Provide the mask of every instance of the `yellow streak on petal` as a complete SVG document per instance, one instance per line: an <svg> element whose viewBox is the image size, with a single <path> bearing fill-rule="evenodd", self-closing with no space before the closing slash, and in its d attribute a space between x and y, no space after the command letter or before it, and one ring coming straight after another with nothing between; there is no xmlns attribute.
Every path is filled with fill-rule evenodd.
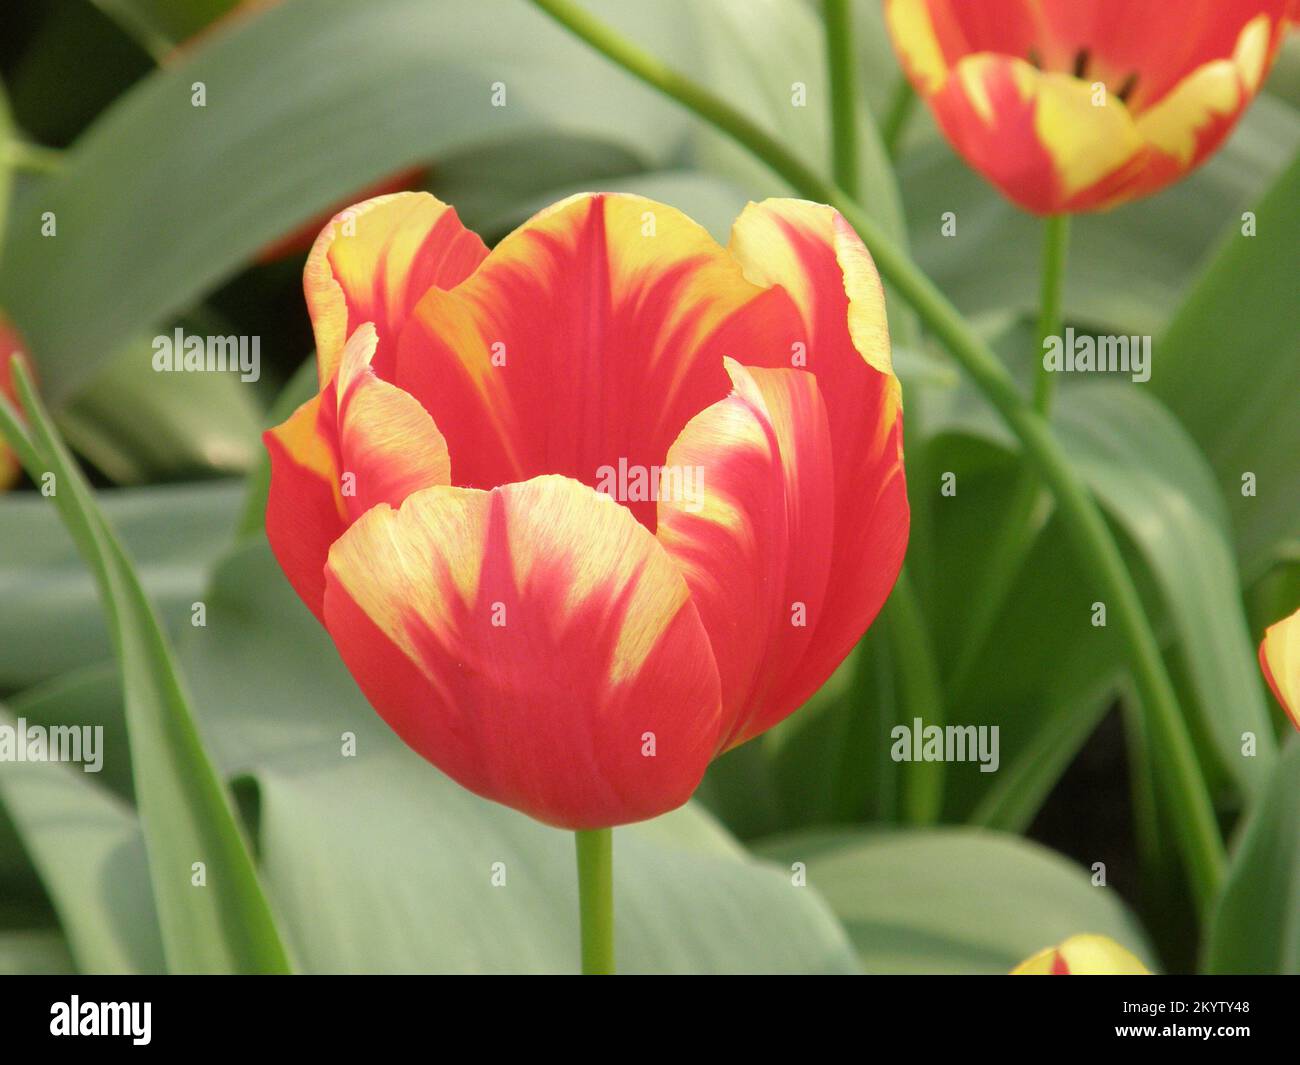
<svg viewBox="0 0 1300 1065"><path fill-rule="evenodd" d="M476 599L485 546L483 515L487 492L438 486L412 494L398 511L383 503L370 509L331 547L328 567L355 602L426 676L432 676L415 641L408 620L421 619L441 645L451 649L459 639L450 622Z"/></svg>
<svg viewBox="0 0 1300 1065"><path fill-rule="evenodd" d="M1140 135L1161 151L1187 166L1195 154L1198 131L1216 116L1228 116L1240 108L1259 86L1267 63L1271 24L1267 15L1258 15L1241 30L1231 58L1210 61L1183 78L1170 92L1138 117L1137 126Z"/></svg>
<svg viewBox="0 0 1300 1065"><path fill-rule="evenodd" d="M810 326L814 319L816 300L811 272L802 264L780 221L805 235L810 242L830 246L842 276L843 290L848 299L847 328L853 346L868 365L891 378L889 404L881 419L882 431L888 432L901 405L901 389L893 370L884 290L869 252L850 224L832 207L796 199L770 199L758 204L750 203L734 224L729 247L732 253L743 266L747 279L761 286L782 285Z"/></svg>
<svg viewBox="0 0 1300 1065"><path fill-rule="evenodd" d="M1271 25L1268 15L1261 14L1252 19L1241 31L1233 53L1233 61L1241 72L1242 80L1248 93L1256 92L1262 80L1267 64L1271 32Z"/></svg>
<svg viewBox="0 0 1300 1065"><path fill-rule="evenodd" d="M924 95L931 95L941 90L948 76L948 65L944 59L932 21L927 0L888 0L885 11L888 29L907 69Z"/></svg>
<svg viewBox="0 0 1300 1065"><path fill-rule="evenodd" d="M333 450L317 432L317 421L321 396L317 395L302 405L284 422L271 430L293 461L317 476L331 487L335 505L341 517L346 518L346 507L341 492L340 476Z"/></svg>
<svg viewBox="0 0 1300 1065"><path fill-rule="evenodd" d="M510 540L510 558L516 586L525 602L541 570L561 566L568 576L566 595L552 616L562 624L569 624L593 597L614 607L626 596L608 676L613 687L635 679L660 638L688 598L686 586L667 555L624 506L567 477L549 475L505 489ZM583 527L582 535L574 535L577 520Z"/></svg>
<svg viewBox="0 0 1300 1065"><path fill-rule="evenodd" d="M1161 151L1176 158L1183 165L1189 164L1194 156L1197 142L1197 131L1216 115L1226 115L1236 109L1241 98L1239 69L1231 60L1222 59L1209 62L1190 74L1156 104L1138 117L1137 128L1142 137Z"/></svg>
<svg viewBox="0 0 1300 1065"><path fill-rule="evenodd" d="M1279 699L1298 728L1300 728L1300 609L1295 613L1269 627L1266 631L1263 643L1263 655L1267 662Z"/></svg>
<svg viewBox="0 0 1300 1065"><path fill-rule="evenodd" d="M1056 947L1050 947L1031 956L1011 970L1010 975L1053 975L1053 965L1057 952Z"/></svg>
<svg viewBox="0 0 1300 1065"><path fill-rule="evenodd" d="M1066 199L1119 169L1143 149L1143 140L1126 106L1114 93L1106 92L1102 106L1094 105L1092 84L1065 74L1035 72L1037 87L1035 129L1039 139L1051 156Z"/></svg>
<svg viewBox="0 0 1300 1065"><path fill-rule="evenodd" d="M1124 947L1108 937L1094 934L1082 934L1068 938L1058 946L1038 952L1012 970L1011 975L1053 975L1058 953L1072 975L1151 975L1140 960Z"/></svg>

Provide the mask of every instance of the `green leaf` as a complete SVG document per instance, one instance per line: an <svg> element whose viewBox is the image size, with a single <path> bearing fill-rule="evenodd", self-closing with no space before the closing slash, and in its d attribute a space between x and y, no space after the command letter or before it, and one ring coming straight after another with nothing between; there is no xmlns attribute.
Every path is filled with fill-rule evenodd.
<svg viewBox="0 0 1300 1065"><path fill-rule="evenodd" d="M1216 973L1300 974L1300 741L1294 735L1276 764L1273 777L1240 832L1232 854L1227 880L1209 927L1204 969Z"/></svg>
<svg viewBox="0 0 1300 1065"><path fill-rule="evenodd" d="M155 58L162 59L178 44L190 38L215 20L237 6L238 0L93 0L91 1Z"/></svg>
<svg viewBox="0 0 1300 1065"><path fill-rule="evenodd" d="M1050 850L1014 837L975 829L936 829L902 832L833 831L784 837L756 845L758 852L788 863L805 862L809 886L821 892L846 926L868 973L911 974L1003 974L1031 955L1080 932L1110 936L1152 966L1152 955L1143 931L1111 887L1093 887L1086 872Z"/></svg>
<svg viewBox="0 0 1300 1065"><path fill-rule="evenodd" d="M112 655L112 645L98 600L94 576L88 572L51 501L31 492L0 495L0 599L6 606L0 613L0 689L21 689L85 663L102 661ZM231 541L242 489L238 482L230 481L194 486L161 486L100 492L99 505L135 561L141 583L169 627L189 620L192 604L199 599L212 563Z"/></svg>
<svg viewBox="0 0 1300 1065"><path fill-rule="evenodd" d="M221 567L209 596L208 626L187 632L180 651L213 752L227 771L256 785L259 851L270 889L299 959L306 971L576 972L579 953L573 837L466 792L406 748L363 699L324 632L287 586L264 542L249 541ZM664 818L614 831L618 966L628 972L815 972L851 970L856 966L843 932L815 892L792 886L789 875L755 862L695 805ZM505 886L492 886L494 862L504 863ZM344 749L349 734L355 741L355 757Z"/></svg>
<svg viewBox="0 0 1300 1065"><path fill-rule="evenodd" d="M184 310L268 243L375 180L406 166L545 128L609 140L648 162L663 162L685 134L688 119L668 101L616 71L529 4L502 0L431 3L426 0L315 0L280 4L214 38L182 62L157 71L120 98L70 150L65 168L21 207L0 273L0 304L12 308L40 366L45 393L58 405L79 388L103 358ZM655 5L597 4L610 19L663 55L688 57L696 43L681 31L687 5L677 1ZM48 210L57 216L58 239L42 237L39 216ZM206 107L192 106L192 86L206 85ZM504 84L506 106L492 106L493 84Z"/></svg>
<svg viewBox="0 0 1300 1065"><path fill-rule="evenodd" d="M75 541L96 574L121 667L136 795L143 819L150 874L168 968L172 971L287 971L290 965L228 796L206 753L164 633L126 555L97 508L92 492L55 433L20 364L13 364L31 433L30 442L7 404L0 406L0 425L35 481L47 470L55 476L55 500ZM206 868L206 879L202 887L191 882L198 861Z"/></svg>
<svg viewBox="0 0 1300 1065"><path fill-rule="evenodd" d="M1165 629L1175 640L1194 695L1195 723L1212 746L1222 768L1248 793L1254 793L1267 777L1276 746L1250 641L1224 507L1204 458L1167 410L1139 388L1128 384L1089 384L1063 389L1055 421L1064 445L1106 511L1139 548L1148 576L1145 598L1167 619ZM1091 705L1110 685L1106 683L1089 696L1088 688L1111 677L1116 651L1106 632L1091 626L1090 609L1096 598L1084 573L1079 584L1042 585L1029 606L1038 619L1025 616L1023 589L1010 598L1008 609L1016 613L1018 628L998 627L1007 637L989 644L1041 639L1036 630L1047 623L1072 646L1095 645L1076 697ZM1005 432L984 409L958 405L944 412L936 428L1005 445ZM1241 752L1243 732L1257 735L1258 755L1246 758ZM1062 668L1060 656L1038 651L1054 671ZM1042 548L1061 565L1069 564L1051 542ZM989 679L982 673L971 681L976 691ZM1067 620L1060 617L1064 602L1074 603ZM1070 733L1073 727L1058 714L1055 719ZM960 612L940 610L930 616L943 617ZM1063 594L1066 587L1079 589L1070 598ZM1040 604L1049 604L1050 623Z"/></svg>
<svg viewBox="0 0 1300 1065"><path fill-rule="evenodd" d="M1105 509L1138 545L1163 597L1169 623L1196 698L1200 725L1230 776L1250 794L1257 792L1268 776L1277 747L1246 622L1238 574L1221 498L1202 455L1169 413L1138 388L1119 384L1078 388L1061 407L1058 422L1064 444ZM1242 754L1243 732L1257 736L1257 753L1251 758Z"/></svg>
<svg viewBox="0 0 1300 1065"><path fill-rule="evenodd" d="M258 437L262 416L255 385L230 372L162 373L152 369L152 342L138 339L107 362L59 414L59 426L72 447L117 483L132 483L197 474L241 473L251 466L261 450Z"/></svg>
<svg viewBox="0 0 1300 1065"><path fill-rule="evenodd" d="M817 171L830 172L829 80L821 20L809 6L780 0L713 0L694 9L702 55L688 73L693 79L715 91L794 150ZM862 182L861 201L892 237L906 241L902 211L894 175L875 129L864 108L859 128L859 170ZM751 196L790 195L789 187L759 160L711 127L699 122L694 131L702 166L739 183Z"/></svg>
<svg viewBox="0 0 1300 1065"><path fill-rule="evenodd" d="M1230 215L1230 230L1213 261L1189 294L1155 349L1153 386L1210 458L1219 488L1227 499L1245 572L1251 579L1262 573L1279 541L1300 535L1300 508L1296 507L1295 461L1300 451L1300 424L1296 401L1300 393L1300 339L1295 310L1296 247L1300 242L1300 158L1298 154L1254 209L1257 236L1243 236L1241 218ZM1243 496L1243 474L1250 472L1257 478L1257 495Z"/></svg>
<svg viewBox="0 0 1300 1065"><path fill-rule="evenodd" d="M77 764L0 761L0 801L12 820L54 906L79 971L98 973L160 972L163 968L163 955L145 856L145 841L134 808L102 788ZM0 724L14 728L16 716L0 711Z"/></svg>
<svg viewBox="0 0 1300 1065"><path fill-rule="evenodd" d="M0 931L0 974L19 976L48 975L65 975L75 971L65 938L57 931L37 929Z"/></svg>

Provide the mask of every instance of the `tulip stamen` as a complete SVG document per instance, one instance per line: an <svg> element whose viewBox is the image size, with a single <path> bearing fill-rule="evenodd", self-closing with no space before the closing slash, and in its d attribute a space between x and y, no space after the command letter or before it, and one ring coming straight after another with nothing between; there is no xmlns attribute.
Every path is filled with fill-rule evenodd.
<svg viewBox="0 0 1300 1065"><path fill-rule="evenodd" d="M1031 46L1028 51L1027 56L1028 62L1037 69L1042 70L1042 64L1041 56L1036 47Z"/></svg>
<svg viewBox="0 0 1300 1065"><path fill-rule="evenodd" d="M1075 56L1073 73L1076 78L1083 79L1086 75L1090 59L1090 49L1084 48L1078 51Z"/></svg>
<svg viewBox="0 0 1300 1065"><path fill-rule="evenodd" d="M1135 88L1138 80L1138 73L1135 71L1130 73L1122 84L1117 94L1116 94L1121 101L1127 103Z"/></svg>

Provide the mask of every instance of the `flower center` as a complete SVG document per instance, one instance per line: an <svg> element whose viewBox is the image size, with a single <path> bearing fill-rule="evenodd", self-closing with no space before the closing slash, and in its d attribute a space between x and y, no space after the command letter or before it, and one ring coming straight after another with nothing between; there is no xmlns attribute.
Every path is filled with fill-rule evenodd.
<svg viewBox="0 0 1300 1065"><path fill-rule="evenodd" d="M1077 79L1084 80L1088 78L1092 59L1090 49L1085 47L1076 51L1070 72ZM1127 103L1131 97L1138 83L1138 71L1130 71L1119 84L1119 88L1113 92L1119 99ZM1026 58L1037 69L1044 69L1041 55L1035 47L1030 47ZM1103 79L1097 79L1103 81L1108 91L1112 91L1111 86Z"/></svg>

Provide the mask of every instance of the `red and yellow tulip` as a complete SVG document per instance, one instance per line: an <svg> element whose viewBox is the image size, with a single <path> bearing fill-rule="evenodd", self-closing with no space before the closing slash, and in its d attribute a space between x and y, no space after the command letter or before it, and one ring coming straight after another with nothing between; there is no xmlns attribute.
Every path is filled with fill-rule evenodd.
<svg viewBox="0 0 1300 1065"><path fill-rule="evenodd" d="M820 687L874 619L898 575L908 536L899 384L892 371L882 289L866 247L834 209L801 201L773 200L745 209L725 250L678 210L631 195L578 195L541 212L489 252L448 207L422 192L375 198L337 216L315 242L304 281L318 348L320 393L265 437L273 460L267 534L288 579L326 628L367 699L410 747L469 789L562 828L591 829L652 817L684 803L714 756L770 728Z"/></svg>
<svg viewBox="0 0 1300 1065"><path fill-rule="evenodd" d="M1300 608L1295 613L1275 623L1267 629L1259 648L1259 659L1262 671L1272 691L1296 728L1300 730Z"/></svg>
<svg viewBox="0 0 1300 1065"><path fill-rule="evenodd" d="M1110 938L1093 934L1083 934L1070 937L1057 946L1046 949L1032 956L1012 970L1011 975L1151 975L1136 956Z"/></svg>
<svg viewBox="0 0 1300 1065"><path fill-rule="evenodd" d="M1289 0L885 0L888 26L905 71L957 152L1013 201L1031 212L1046 215L1103 209L1157 191L1200 164L1219 147L1259 89L1282 41Z"/></svg>

